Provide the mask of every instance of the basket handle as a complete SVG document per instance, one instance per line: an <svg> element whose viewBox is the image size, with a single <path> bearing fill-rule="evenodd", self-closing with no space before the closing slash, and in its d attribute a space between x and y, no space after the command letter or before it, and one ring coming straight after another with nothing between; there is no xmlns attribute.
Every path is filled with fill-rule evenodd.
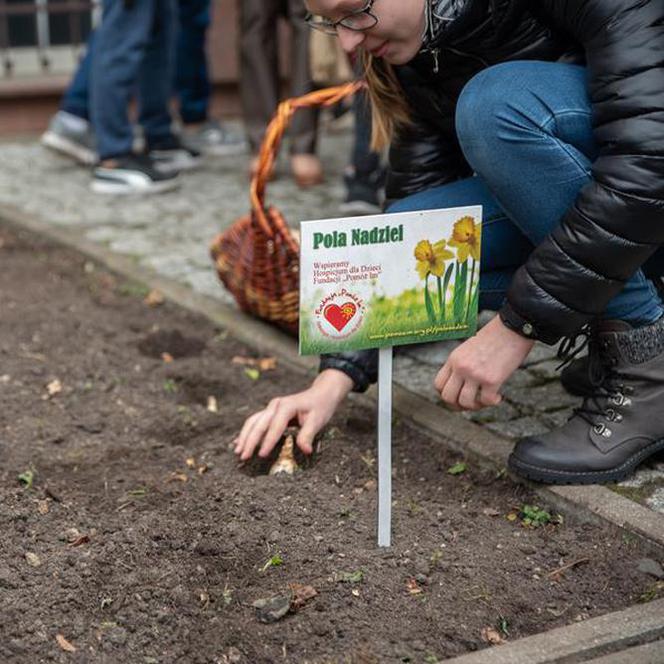
<svg viewBox="0 0 664 664"><path fill-rule="evenodd" d="M314 106L330 106L353 94L365 85L361 80L346 84L327 88L281 102L274 117L268 126L265 135L259 154L259 164L256 172L252 179L250 193L252 212L252 217L268 237L273 238L275 233L281 234L292 250L297 253L299 248L281 215L270 213L265 207L265 189L284 134L295 111L299 109Z"/></svg>

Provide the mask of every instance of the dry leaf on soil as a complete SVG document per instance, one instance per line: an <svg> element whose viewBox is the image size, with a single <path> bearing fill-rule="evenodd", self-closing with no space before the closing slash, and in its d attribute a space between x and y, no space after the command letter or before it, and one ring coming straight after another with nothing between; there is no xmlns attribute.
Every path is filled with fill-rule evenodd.
<svg viewBox="0 0 664 664"><path fill-rule="evenodd" d="M90 542L90 538L89 536L84 534L79 537L75 540L69 543L69 546L73 547L77 547Z"/></svg>
<svg viewBox="0 0 664 664"><path fill-rule="evenodd" d="M165 300L164 295L160 291L155 289L156 290L151 290L145 298L144 301L148 306L154 307L159 306L163 304Z"/></svg>
<svg viewBox="0 0 664 664"><path fill-rule="evenodd" d="M291 607L292 610L296 610L302 607L310 600L317 596L317 591L312 586L295 583L288 584L292 592Z"/></svg>
<svg viewBox="0 0 664 664"><path fill-rule="evenodd" d="M258 368L261 372L275 370L277 366L277 360L275 357L253 358L242 356L236 356L232 358L232 363L238 365Z"/></svg>
<svg viewBox="0 0 664 664"><path fill-rule="evenodd" d="M481 629L481 636L482 640L493 645L500 645L505 643L505 639L501 635L495 628L488 626Z"/></svg>
<svg viewBox="0 0 664 664"><path fill-rule="evenodd" d="M49 504L47 500L42 500L38 501L37 506L38 511L41 515L45 515L49 513L49 508L50 510Z"/></svg>
<svg viewBox="0 0 664 664"><path fill-rule="evenodd" d="M186 483L189 479L187 475L183 473L177 473L173 472L170 477L168 481L171 482L179 482Z"/></svg>
<svg viewBox="0 0 664 664"><path fill-rule="evenodd" d="M195 459L192 457L186 459L186 463L187 467L192 468L194 468L196 465Z"/></svg>
<svg viewBox="0 0 664 664"><path fill-rule="evenodd" d="M410 595L417 595L423 593L423 589L419 585L417 581L413 578L408 579L406 586L407 590Z"/></svg>
<svg viewBox="0 0 664 664"><path fill-rule="evenodd" d="M72 644L61 634L57 634L55 638L60 648L64 651L72 653L76 652L77 648Z"/></svg>
<svg viewBox="0 0 664 664"><path fill-rule="evenodd" d="M207 410L210 412L214 413L218 413L219 412L217 399L213 396L209 396L207 400Z"/></svg>
<svg viewBox="0 0 664 664"><path fill-rule="evenodd" d="M48 395L48 397L52 397L62 392L63 387L59 379L55 379L49 383L46 387Z"/></svg>

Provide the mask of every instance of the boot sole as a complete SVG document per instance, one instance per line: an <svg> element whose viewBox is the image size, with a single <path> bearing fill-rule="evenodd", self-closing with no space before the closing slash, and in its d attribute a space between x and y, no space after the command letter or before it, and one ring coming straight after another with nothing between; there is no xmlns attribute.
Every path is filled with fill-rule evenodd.
<svg viewBox="0 0 664 664"><path fill-rule="evenodd" d="M602 484L619 482L627 478L643 462L658 452L664 450L664 438L653 443L628 459L619 466L606 471L586 472L560 471L532 465L522 461L512 453L508 460L508 468L518 476L541 483L560 485Z"/></svg>

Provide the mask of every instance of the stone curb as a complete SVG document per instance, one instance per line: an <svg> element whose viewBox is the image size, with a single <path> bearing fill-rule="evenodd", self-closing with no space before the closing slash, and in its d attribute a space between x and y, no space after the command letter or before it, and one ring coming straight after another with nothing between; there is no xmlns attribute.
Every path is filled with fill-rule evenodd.
<svg viewBox="0 0 664 664"><path fill-rule="evenodd" d="M631 648L625 651L591 660L590 664L662 664L664 661L664 639L656 642L641 646Z"/></svg>
<svg viewBox="0 0 664 664"><path fill-rule="evenodd" d="M509 644L446 660L446 664L571 664L575 662L588 662L592 664L639 664L649 660L635 658L639 651L648 653L648 648L631 648L635 643L652 641L664 637L664 600L658 600L647 604L637 605L621 611L612 613L565 627L554 629L539 635L524 638ZM623 651L616 655L591 659L605 653ZM652 659L661 664L662 659ZM656 652L661 652L661 644ZM650 647L652 652L656 644Z"/></svg>
<svg viewBox="0 0 664 664"><path fill-rule="evenodd" d="M318 362L314 357L300 357L292 337L211 297L199 294L172 279L156 275L153 271L139 265L131 258L117 254L100 245L86 239L75 229L51 226L11 206L3 205L0 209L0 220L19 229L25 229L59 243L68 245L130 279L144 283L151 288L158 289L169 299L189 310L203 315L229 331L234 337L264 353L277 355L284 364L299 372L314 375ZM445 438L447 444L460 453L500 468L504 468L513 443L487 429L440 407L396 384L393 402L395 412L409 422L424 429L431 435ZM652 544L664 547L664 516L650 510L601 486L580 486L552 487L527 483L545 500L572 513L581 520L601 520L638 535ZM372 388L366 395L351 395L366 404L375 404L375 392Z"/></svg>

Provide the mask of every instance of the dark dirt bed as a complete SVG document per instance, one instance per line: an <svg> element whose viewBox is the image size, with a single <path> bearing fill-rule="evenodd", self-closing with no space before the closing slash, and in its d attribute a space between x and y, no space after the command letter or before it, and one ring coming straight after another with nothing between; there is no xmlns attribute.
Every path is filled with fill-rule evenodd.
<svg viewBox="0 0 664 664"><path fill-rule="evenodd" d="M394 431L394 548L378 551L375 544L376 473L373 413L356 404L345 407L322 437L317 457L293 477L264 475L256 464L240 469L228 446L246 416L276 394L306 386L307 379L280 366L262 371L232 358L261 358L261 354L238 343L208 321L147 294L139 287L72 252L0 225L0 662L216 663L433 662L578 621L657 597L655 581L637 568L641 559L654 556L631 536L555 514L503 473L478 467L434 441L400 423ZM260 611L252 603L275 597L274 605ZM261 622L290 608L274 623Z"/></svg>

